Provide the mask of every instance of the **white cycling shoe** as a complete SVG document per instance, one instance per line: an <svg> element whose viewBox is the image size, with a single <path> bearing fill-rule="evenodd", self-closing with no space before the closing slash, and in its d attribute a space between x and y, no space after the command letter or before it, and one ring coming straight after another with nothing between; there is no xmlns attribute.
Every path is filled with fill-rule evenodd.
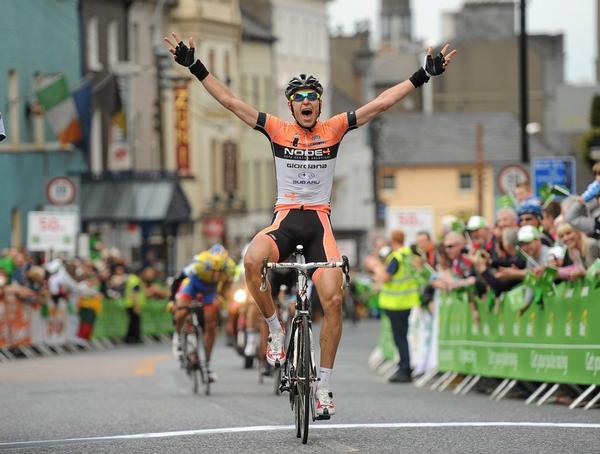
<svg viewBox="0 0 600 454"><path fill-rule="evenodd" d="M174 333L172 339L172 352L174 357L179 359L182 355L182 348L181 343L179 339L179 335L176 333Z"/></svg>
<svg viewBox="0 0 600 454"><path fill-rule="evenodd" d="M316 393L315 399L316 409L315 407L317 416L326 417L331 416L335 414L335 405L333 399L333 394L328 389L318 387Z"/></svg>
<svg viewBox="0 0 600 454"><path fill-rule="evenodd" d="M268 363L272 366L278 367L284 364L286 359L286 354L284 349L285 333L283 329L277 332L270 333L268 340L266 355L266 359Z"/></svg>

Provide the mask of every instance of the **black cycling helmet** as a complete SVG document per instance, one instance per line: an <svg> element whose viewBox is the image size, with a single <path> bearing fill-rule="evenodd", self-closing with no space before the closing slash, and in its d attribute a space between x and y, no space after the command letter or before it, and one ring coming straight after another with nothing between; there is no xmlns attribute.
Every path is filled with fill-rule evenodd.
<svg viewBox="0 0 600 454"><path fill-rule="evenodd" d="M323 92L323 88L320 82L312 75L300 74L300 75L291 79L288 83L288 85L285 91L285 96L287 100L297 91L301 89L313 89L321 96Z"/></svg>

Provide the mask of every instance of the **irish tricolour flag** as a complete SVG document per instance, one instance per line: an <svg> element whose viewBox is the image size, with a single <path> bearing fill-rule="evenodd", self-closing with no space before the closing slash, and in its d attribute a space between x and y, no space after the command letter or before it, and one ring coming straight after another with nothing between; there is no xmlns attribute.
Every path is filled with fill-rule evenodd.
<svg viewBox="0 0 600 454"><path fill-rule="evenodd" d="M65 77L62 73L58 75L47 79L36 89L36 97L46 114L48 120L52 129L62 144L75 143L81 141L81 133L79 121L75 104L72 97Z"/></svg>

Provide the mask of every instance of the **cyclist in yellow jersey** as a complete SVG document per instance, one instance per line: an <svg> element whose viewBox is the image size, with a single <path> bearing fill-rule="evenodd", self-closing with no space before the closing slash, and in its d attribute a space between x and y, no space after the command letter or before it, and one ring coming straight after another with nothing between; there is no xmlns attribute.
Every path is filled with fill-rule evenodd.
<svg viewBox="0 0 600 454"><path fill-rule="evenodd" d="M289 256L298 244L303 244L307 262L339 260L339 254L329 219L331 191L335 164L341 140L348 131L364 125L381 113L387 110L430 79L443 73L456 52L447 44L434 56L432 47L428 48L424 64L409 78L388 89L355 111L344 112L324 121L319 121L323 88L315 77L303 74L290 80L285 91L285 96L294 120L289 122L258 110L236 97L228 87L213 76L199 59L195 59L193 38L189 38L187 45L173 33L173 38L164 38L177 63L188 68L219 103L232 112L245 123L263 133L269 140L274 157L278 191L273 224L257 234L252 241L244 259L247 286L268 324L270 333L266 356L271 364L285 362L284 335L270 291L260 292L261 268L264 258L277 262ZM322 304L324 313L320 336L320 380L316 395L316 413L334 415L335 409L329 383L342 329L342 271L338 268L316 270L312 278Z"/></svg>
<svg viewBox="0 0 600 454"><path fill-rule="evenodd" d="M186 266L172 284L170 300L174 307L175 332L173 338L173 344L174 352L179 356L181 349L179 334L182 328L187 313L184 309L188 306L191 300L197 299L204 304L203 310L204 314L204 339L208 361L210 361L216 335L218 312L217 297L225 293L235 274L236 262L230 258L227 250L222 245L218 244L207 250L195 255L192 262ZM214 381L209 365L207 364L210 379Z"/></svg>

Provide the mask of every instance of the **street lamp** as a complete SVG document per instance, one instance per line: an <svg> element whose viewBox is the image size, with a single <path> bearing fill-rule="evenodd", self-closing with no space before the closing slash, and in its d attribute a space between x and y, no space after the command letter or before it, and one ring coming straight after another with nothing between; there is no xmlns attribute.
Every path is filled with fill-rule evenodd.
<svg viewBox="0 0 600 454"><path fill-rule="evenodd" d="M519 67L520 83L520 115L521 137L521 161L524 163L529 163L529 145L527 129L528 119L528 70L527 66L528 62L527 53L527 41L526 18L526 0L520 0L520 16L519 59L520 63Z"/></svg>

